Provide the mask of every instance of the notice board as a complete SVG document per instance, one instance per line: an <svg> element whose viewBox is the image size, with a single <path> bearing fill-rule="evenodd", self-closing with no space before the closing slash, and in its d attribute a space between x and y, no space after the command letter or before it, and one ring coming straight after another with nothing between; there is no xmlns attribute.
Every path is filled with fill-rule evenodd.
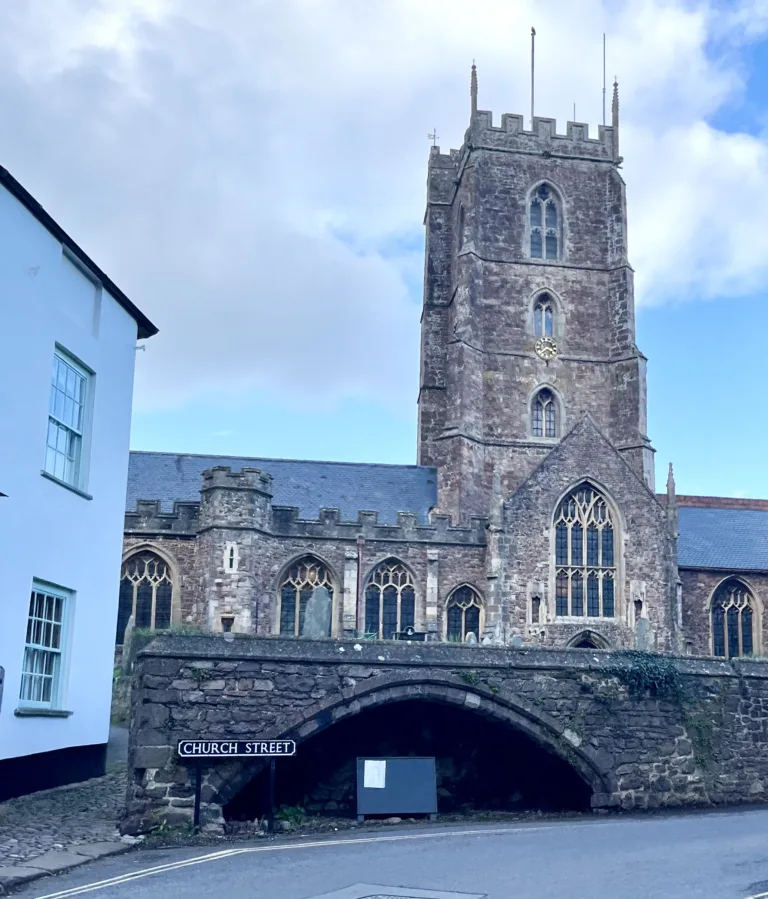
<svg viewBox="0 0 768 899"><path fill-rule="evenodd" d="M368 815L400 815L423 814L435 816L437 812L436 770L434 757L357 758L357 810L358 818Z"/></svg>

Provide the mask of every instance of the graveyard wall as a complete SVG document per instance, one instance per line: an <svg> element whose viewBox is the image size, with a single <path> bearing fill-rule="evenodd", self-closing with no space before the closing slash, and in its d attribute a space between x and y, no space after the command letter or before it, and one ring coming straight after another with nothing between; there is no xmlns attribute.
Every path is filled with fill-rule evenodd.
<svg viewBox="0 0 768 899"><path fill-rule="evenodd" d="M765 801L768 779L768 663L758 660L724 661L584 650L512 649L467 645L239 637L161 635L138 654L133 676L128 781L124 832L145 832L160 820L176 823L192 820L192 772L179 763L175 750L178 740L191 738L294 739L300 744L320 731L363 710L407 699L463 706L524 733L539 746L567 761L591 788L594 808L637 809ZM257 773L252 759L212 764L204 773L202 822L213 830L223 827L222 808Z"/></svg>

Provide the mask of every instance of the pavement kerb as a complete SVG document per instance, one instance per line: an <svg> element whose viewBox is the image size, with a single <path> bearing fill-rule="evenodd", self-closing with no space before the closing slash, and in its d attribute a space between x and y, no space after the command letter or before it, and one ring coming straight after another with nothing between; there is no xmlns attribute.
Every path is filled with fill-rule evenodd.
<svg viewBox="0 0 768 899"><path fill-rule="evenodd" d="M0 865L0 896L7 895L10 890L39 878L65 872L88 862L126 852L133 848L133 843L103 841L74 846L64 850L51 850L33 858L27 859L16 865Z"/></svg>

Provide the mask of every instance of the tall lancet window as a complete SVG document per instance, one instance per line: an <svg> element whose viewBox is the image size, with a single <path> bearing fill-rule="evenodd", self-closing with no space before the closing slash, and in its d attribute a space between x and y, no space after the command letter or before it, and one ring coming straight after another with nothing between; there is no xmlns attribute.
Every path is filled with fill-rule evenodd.
<svg viewBox="0 0 768 899"><path fill-rule="evenodd" d="M548 294L543 294L538 299L534 307L534 334L537 338L545 336L550 337L554 337L554 308L552 300Z"/></svg>
<svg viewBox="0 0 768 899"><path fill-rule="evenodd" d="M548 389L542 389L534 398L531 409L531 428L532 436L539 437L555 438L559 436L558 431L558 419L556 401L552 392Z"/></svg>
<svg viewBox="0 0 768 899"><path fill-rule="evenodd" d="M753 597L743 583L735 579L730 579L719 587L713 598L711 611L713 651L714 656L730 658L740 656L751 655L754 650L754 638L753 631L755 618Z"/></svg>
<svg viewBox="0 0 768 899"><path fill-rule="evenodd" d="M546 184L541 184L535 191L530 204L530 252L531 258L553 260L557 260L559 256L560 211L557 198L553 190Z"/></svg>
<svg viewBox="0 0 768 899"><path fill-rule="evenodd" d="M584 483L573 491L561 502L554 517L555 535L556 610L557 616L588 617L615 617L615 586L616 572L614 523L606 501L592 485Z"/></svg>

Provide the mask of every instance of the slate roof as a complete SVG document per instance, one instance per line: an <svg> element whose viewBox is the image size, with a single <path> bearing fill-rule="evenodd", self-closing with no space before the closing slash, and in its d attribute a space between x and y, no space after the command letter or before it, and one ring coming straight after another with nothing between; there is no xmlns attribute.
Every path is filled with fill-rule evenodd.
<svg viewBox="0 0 768 899"><path fill-rule="evenodd" d="M213 456L133 451L130 455L126 511L135 511L137 500L160 500L162 511L172 512L174 501L199 501L202 471L217 465L230 466L234 472L248 466L262 469L273 476L273 504L298 507L302 518L316 519L321 508L340 509L342 520L355 521L359 510L378 511L380 523L396 523L398 511L417 513L420 523L428 524L428 512L437 503L437 471L432 467ZM679 567L722 569L737 571L768 570L768 509L726 508L727 499L689 497L684 500L722 504L715 507L679 507L678 559Z"/></svg>
<svg viewBox="0 0 768 899"><path fill-rule="evenodd" d="M134 451L130 453L126 511L135 511L137 500L160 500L162 511L173 511L173 501L199 501L203 471L214 466L230 466L234 472L246 467L258 468L273 476L273 504L298 507L302 518L316 519L321 508L340 509L342 520L357 521L358 510L377 511L379 523L396 524L398 511L417 513L420 524L428 523L427 513L437 503L437 473L432 467L213 456Z"/></svg>
<svg viewBox="0 0 768 899"><path fill-rule="evenodd" d="M679 513L678 563L680 567L768 571L768 511L763 510L718 508L688 508L681 505Z"/></svg>

